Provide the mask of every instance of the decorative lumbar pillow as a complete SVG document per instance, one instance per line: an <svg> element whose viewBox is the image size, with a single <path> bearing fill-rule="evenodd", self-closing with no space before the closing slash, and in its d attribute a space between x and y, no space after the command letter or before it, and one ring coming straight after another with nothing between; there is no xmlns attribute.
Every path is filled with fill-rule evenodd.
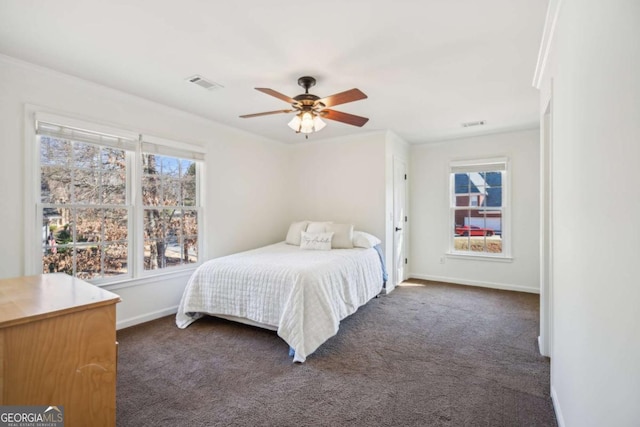
<svg viewBox="0 0 640 427"><path fill-rule="evenodd" d="M352 224L332 224L326 224L326 232L334 232L332 243L332 249L349 249L353 248L353 228L354 228Z"/></svg>
<svg viewBox="0 0 640 427"><path fill-rule="evenodd" d="M310 222L307 227L305 231L312 233L320 233L325 232L327 231L326 227L333 222L325 221L323 222Z"/></svg>
<svg viewBox="0 0 640 427"><path fill-rule="evenodd" d="M381 243L380 239L368 233L361 231L353 231L353 246L357 247L366 248L372 248L377 245Z"/></svg>
<svg viewBox="0 0 640 427"><path fill-rule="evenodd" d="M292 245L300 246L301 240L301 232L305 231L310 221L301 221L299 222L293 222L290 226L286 238L286 243Z"/></svg>
<svg viewBox="0 0 640 427"><path fill-rule="evenodd" d="M311 233L302 231L301 234L301 241L300 248L307 250L331 250L331 245L332 239L334 232L316 233Z"/></svg>

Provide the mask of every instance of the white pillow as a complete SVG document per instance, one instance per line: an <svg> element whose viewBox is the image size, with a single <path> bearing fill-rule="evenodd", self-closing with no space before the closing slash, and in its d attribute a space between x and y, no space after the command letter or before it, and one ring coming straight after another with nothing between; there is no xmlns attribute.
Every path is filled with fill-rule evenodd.
<svg viewBox="0 0 640 427"><path fill-rule="evenodd" d="M293 222L290 226L286 238L286 243L292 245L300 246L301 240L301 232L305 231L310 221L301 221L299 222Z"/></svg>
<svg viewBox="0 0 640 427"><path fill-rule="evenodd" d="M338 248L345 249L349 249L353 248L353 228L354 228L352 224L332 224L326 224L326 232L334 232L332 243L332 248L336 249Z"/></svg>
<svg viewBox="0 0 640 427"><path fill-rule="evenodd" d="M307 227L306 231L312 233L322 233L327 231L326 226L333 223L329 221L325 221L323 222L310 222Z"/></svg>
<svg viewBox="0 0 640 427"><path fill-rule="evenodd" d="M381 240L374 236L368 233L361 231L353 231L353 246L357 247L366 248L372 248L376 245L380 244Z"/></svg>
<svg viewBox="0 0 640 427"><path fill-rule="evenodd" d="M331 245L332 239L334 232L316 233L311 233L302 231L301 234L301 240L300 249L311 250L331 250Z"/></svg>

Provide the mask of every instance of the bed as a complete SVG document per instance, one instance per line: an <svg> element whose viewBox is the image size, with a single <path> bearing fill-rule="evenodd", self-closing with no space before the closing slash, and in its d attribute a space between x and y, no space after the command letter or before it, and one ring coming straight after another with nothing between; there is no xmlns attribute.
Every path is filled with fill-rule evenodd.
<svg viewBox="0 0 640 427"><path fill-rule="evenodd" d="M182 297L176 317L176 323L179 328L185 328L198 319L206 315L212 315L276 331L281 338L288 343L294 362L303 362L323 343L338 332L340 322L382 291L386 274L379 246L355 247L349 249L305 250L287 241L207 261L196 270L189 280Z"/></svg>

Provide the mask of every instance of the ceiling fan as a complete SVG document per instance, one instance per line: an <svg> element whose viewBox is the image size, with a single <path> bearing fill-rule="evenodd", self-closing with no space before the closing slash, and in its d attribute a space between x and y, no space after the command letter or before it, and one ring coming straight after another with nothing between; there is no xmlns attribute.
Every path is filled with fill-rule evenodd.
<svg viewBox="0 0 640 427"><path fill-rule="evenodd" d="M363 117L330 109L330 107L367 98L367 95L356 88L322 98L309 93L309 88L315 86L317 80L309 75L298 78L298 85L304 88L306 92L292 98L269 88L255 88L256 90L275 97L291 104L292 109L287 109L244 115L239 116L243 118L249 118L267 115L296 112L296 116L287 124L297 133L309 134L320 130L326 126L321 118L337 121L355 126L361 127L370 119Z"/></svg>

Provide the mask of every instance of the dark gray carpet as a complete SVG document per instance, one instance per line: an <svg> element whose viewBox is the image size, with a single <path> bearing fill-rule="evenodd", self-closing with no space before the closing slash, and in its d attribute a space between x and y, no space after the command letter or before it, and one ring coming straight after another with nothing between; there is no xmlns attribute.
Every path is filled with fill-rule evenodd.
<svg viewBox="0 0 640 427"><path fill-rule="evenodd" d="M556 426L549 391L549 361L537 351L539 300L537 295L412 280L415 286L401 286L386 296L373 300L342 322L340 331L302 364L293 364L287 354L288 345L273 332L212 318L201 319L184 330L177 329L172 316L118 331L119 355L117 397L117 426L123 426L432 426Z"/></svg>

